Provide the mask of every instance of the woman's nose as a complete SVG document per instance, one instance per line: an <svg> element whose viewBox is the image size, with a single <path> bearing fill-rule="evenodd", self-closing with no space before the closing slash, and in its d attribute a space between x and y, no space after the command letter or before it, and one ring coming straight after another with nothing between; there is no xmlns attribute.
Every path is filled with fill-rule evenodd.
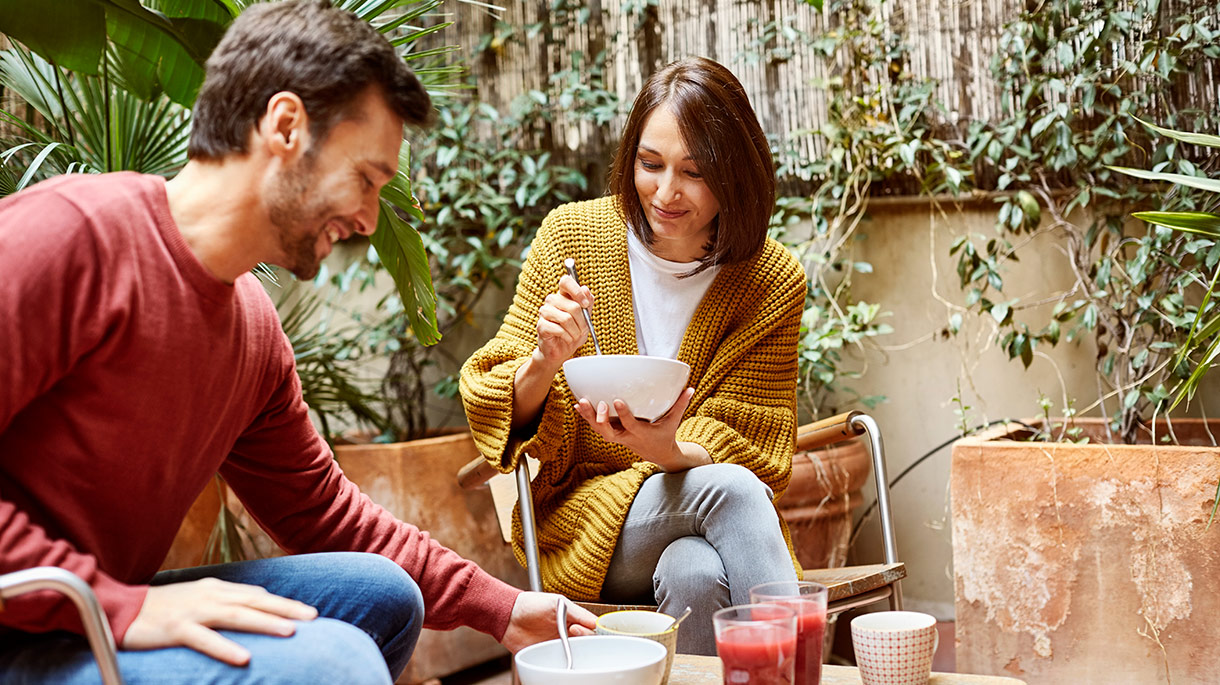
<svg viewBox="0 0 1220 685"><path fill-rule="evenodd" d="M675 200L681 196L681 192L679 180L673 173L665 173L661 178L658 184L658 199L665 203Z"/></svg>

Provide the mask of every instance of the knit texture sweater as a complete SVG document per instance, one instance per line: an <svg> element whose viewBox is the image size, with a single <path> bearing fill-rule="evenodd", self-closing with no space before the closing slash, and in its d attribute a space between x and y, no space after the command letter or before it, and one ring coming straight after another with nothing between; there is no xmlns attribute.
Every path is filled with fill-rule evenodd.
<svg viewBox="0 0 1220 685"><path fill-rule="evenodd" d="M375 504L346 479L310 421L288 341L269 297L252 273L231 284L216 279L194 255L170 214L163 178L123 173L100 175L74 174L46 181L0 202L0 326L0 573L48 564L68 569L93 586L119 643L131 625L189 507L218 470L258 523L288 552L359 551L381 554L397 562L417 581L425 601L425 626L446 630L463 624L501 638L519 592ZM0 614L0 644L5 644L4 626L27 632L83 629L71 602L48 593L33 593L8 602Z"/></svg>
<svg viewBox="0 0 1220 685"><path fill-rule="evenodd" d="M556 291L566 257L575 258L584 284L595 294L592 317L604 354L637 354L626 228L615 197L610 197L560 206L549 214L532 244L517 285L514 299L498 333L463 365L460 391L474 438L483 456L501 472L510 473L527 453L542 462L533 482L542 577L545 588L579 600L597 600L628 509L645 479L661 470L624 446L604 442L575 410L575 400L561 371L554 379L535 425L511 430L514 377L537 345L537 314L547 294ZM678 359L690 365L694 393L675 438L704 446L714 461L740 464L752 470L779 498L788 486L796 427L797 341L806 285L802 266L780 245L769 238L757 256L743 263L723 265L695 313L680 344ZM519 513L513 513L514 548L519 562L525 564ZM579 356L595 354L591 339L578 352Z"/></svg>

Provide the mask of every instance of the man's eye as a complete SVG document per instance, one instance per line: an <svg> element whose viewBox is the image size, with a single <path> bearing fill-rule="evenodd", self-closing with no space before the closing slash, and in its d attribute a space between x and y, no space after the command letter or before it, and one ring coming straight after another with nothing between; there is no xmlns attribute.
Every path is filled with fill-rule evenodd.
<svg viewBox="0 0 1220 685"><path fill-rule="evenodd" d="M366 175L362 175L362 179L365 186L367 190L371 190L374 186L374 185L370 178Z"/></svg>

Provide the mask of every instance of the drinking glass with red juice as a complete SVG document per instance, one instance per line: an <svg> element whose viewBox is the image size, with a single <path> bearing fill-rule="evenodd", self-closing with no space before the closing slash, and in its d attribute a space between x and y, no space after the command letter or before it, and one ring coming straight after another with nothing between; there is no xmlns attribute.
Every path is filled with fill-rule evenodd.
<svg viewBox="0 0 1220 685"><path fill-rule="evenodd" d="M750 591L750 602L776 604L790 608L796 613L796 627L797 631L796 646L795 685L818 685L820 681L826 620L827 598L827 588L817 583L806 581L780 581L753 586Z"/></svg>
<svg viewBox="0 0 1220 685"><path fill-rule="evenodd" d="M717 650L723 665L723 681L725 685L793 685L796 659L796 613L787 607L771 604L750 604L722 609L713 614L713 619Z"/></svg>

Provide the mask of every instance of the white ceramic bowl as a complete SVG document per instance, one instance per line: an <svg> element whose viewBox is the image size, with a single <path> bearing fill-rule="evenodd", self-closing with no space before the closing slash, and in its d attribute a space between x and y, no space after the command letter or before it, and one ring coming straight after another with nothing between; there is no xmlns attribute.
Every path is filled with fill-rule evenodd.
<svg viewBox="0 0 1220 685"><path fill-rule="evenodd" d="M621 636L594 635L570 638L573 655L573 670L566 670L562 647L558 639L535 644L518 652L515 658L516 669L521 685L659 685L664 677L668 651L662 644L644 638Z"/></svg>
<svg viewBox="0 0 1220 685"><path fill-rule="evenodd" d="M686 363L670 358L636 355L598 355L571 358L562 365L568 385L576 399L586 398L596 407L600 401L607 404L611 416L617 416L613 402L616 398L623 400L637 419L652 421L665 414L678 398L686 386L691 370Z"/></svg>

